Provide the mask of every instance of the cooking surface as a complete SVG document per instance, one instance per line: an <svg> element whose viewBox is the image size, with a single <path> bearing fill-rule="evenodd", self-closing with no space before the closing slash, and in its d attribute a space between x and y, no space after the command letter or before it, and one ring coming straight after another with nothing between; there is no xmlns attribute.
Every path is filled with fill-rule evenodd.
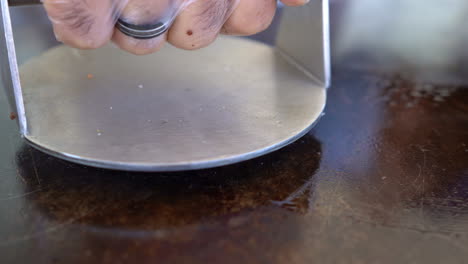
<svg viewBox="0 0 468 264"><path fill-rule="evenodd" d="M176 173L140 174L103 170L72 164L46 155L26 146L18 136L15 122L10 120L3 93L1 97L0 122L0 263L214 263L218 262L237 263L463 263L468 257L468 86L435 85L413 81L399 73L384 73L375 61L366 67L352 67L353 53L335 60L334 82L329 91L329 100L326 114L310 134L282 150L258 159L231 166L201 171ZM334 5L334 34L338 34L338 23L347 7ZM270 39L272 30L261 38Z"/></svg>

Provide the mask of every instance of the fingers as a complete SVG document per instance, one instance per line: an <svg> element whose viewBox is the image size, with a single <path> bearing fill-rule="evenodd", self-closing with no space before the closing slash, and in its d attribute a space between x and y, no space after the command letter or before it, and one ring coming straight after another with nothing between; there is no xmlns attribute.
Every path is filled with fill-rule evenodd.
<svg viewBox="0 0 468 264"><path fill-rule="evenodd" d="M271 23L275 14L277 4L277 0L241 0L238 6L226 22L223 28L223 33L233 35L252 35L260 32L266 29ZM288 0L288 2L295 2L292 0Z"/></svg>
<svg viewBox="0 0 468 264"><path fill-rule="evenodd" d="M190 50L202 48L212 43L218 35L225 22L229 17L239 1L237 0L198 0L189 5L186 9L181 12L168 32L168 41L173 45L179 48ZM254 1L252 0L242 0L245 1Z"/></svg>
<svg viewBox="0 0 468 264"><path fill-rule="evenodd" d="M281 2L288 6L300 6L308 3L311 0L281 0Z"/></svg>
<svg viewBox="0 0 468 264"><path fill-rule="evenodd" d="M154 24L160 21L164 21L171 20L176 13L182 2L181 0L173 1L175 0L130 0L120 16L126 22L136 25ZM137 39L126 35L116 29L114 32L112 39L120 48L129 52L139 55L153 53L161 49L166 41L167 33L152 39Z"/></svg>
<svg viewBox="0 0 468 264"><path fill-rule="evenodd" d="M160 49L167 41L179 48L191 50L205 47L214 41L220 32L235 35L251 35L266 29L272 21L276 10L276 0L98 0L43 0L46 9L52 21L57 38L66 44L76 47L86 49L97 48L107 43L111 38L121 48L135 54L145 54L152 53ZM128 23L138 25L146 25L164 21L174 22L166 33L156 38L150 39L138 39L130 37L115 29L114 24L119 17ZM281 0L284 4L293 6L306 4L310 0Z"/></svg>
<svg viewBox="0 0 468 264"><path fill-rule="evenodd" d="M113 32L116 17L125 5L127 0L44 0L44 6L52 22L57 39L68 45L84 49L90 49L97 48L107 43L111 37Z"/></svg>

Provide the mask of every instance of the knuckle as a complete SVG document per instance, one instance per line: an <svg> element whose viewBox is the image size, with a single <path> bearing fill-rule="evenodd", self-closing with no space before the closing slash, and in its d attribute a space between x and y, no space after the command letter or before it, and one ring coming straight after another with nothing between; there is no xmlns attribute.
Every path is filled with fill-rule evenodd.
<svg viewBox="0 0 468 264"><path fill-rule="evenodd" d="M194 50L203 48L209 45L215 41L236 0L208 0L204 1L198 1L188 7L186 11L179 16L175 24L171 28L168 41L176 47L187 50Z"/></svg>
<svg viewBox="0 0 468 264"><path fill-rule="evenodd" d="M96 20L94 16L90 11L85 1L76 0L60 1L53 0L45 1L45 6L49 16L55 24L59 24L63 27L73 31L78 34L85 35L89 33Z"/></svg>
<svg viewBox="0 0 468 264"><path fill-rule="evenodd" d="M246 35L253 35L263 31L267 29L270 25L272 21L272 17L262 17L264 18L254 19L249 23L248 23L242 27L241 32Z"/></svg>
<svg viewBox="0 0 468 264"><path fill-rule="evenodd" d="M81 49L96 49L101 47L106 43L92 39L81 39L79 41L75 41L73 44L73 46L74 46Z"/></svg>
<svg viewBox="0 0 468 264"><path fill-rule="evenodd" d="M265 30L269 27L273 20L276 10L276 1L268 0L262 0L257 2L243 2L239 9L233 14L227 22L224 27L224 32L228 34L248 35L252 35L260 32Z"/></svg>
<svg viewBox="0 0 468 264"><path fill-rule="evenodd" d="M208 33L201 33L199 37L191 35L191 37L185 37L181 38L173 37L170 36L168 40L174 46L181 49L190 50L195 50L203 48L208 46L215 41L217 37L217 33L213 33L212 32Z"/></svg>
<svg viewBox="0 0 468 264"><path fill-rule="evenodd" d="M44 2L45 8L58 33L57 35L65 35L65 43L82 49L94 49L103 46L108 40L112 31L113 26L109 22L108 16L113 14L111 9L106 13L100 14L101 12L94 10L93 5L97 5L90 2L90 0L45 0ZM100 3L101 6L107 6L103 3ZM100 10L108 10L100 8Z"/></svg>
<svg viewBox="0 0 468 264"><path fill-rule="evenodd" d="M77 37L72 34L68 34L67 32L62 32L64 31L60 29L56 31L58 31L62 33L60 34L56 34L57 36L61 36L60 41L70 46L81 49L96 49L101 47L107 43L108 39L109 38L95 38L87 36L85 36Z"/></svg>
<svg viewBox="0 0 468 264"><path fill-rule="evenodd" d="M290 6L301 6L306 4L310 1L306 0L282 0L283 3Z"/></svg>
<svg viewBox="0 0 468 264"><path fill-rule="evenodd" d="M229 21L232 23L230 23L224 27L223 32L227 34L235 34L249 36L247 35L252 35L256 34L265 30L269 27L272 22L272 17L270 18L267 17L263 18L258 18L247 20L239 20Z"/></svg>
<svg viewBox="0 0 468 264"><path fill-rule="evenodd" d="M223 1L215 0L211 0L207 1L200 1L199 7L197 9L198 13L194 14L196 22L198 23L203 30L209 31L215 29L219 30L226 18L232 5L232 0L221 0Z"/></svg>
<svg viewBox="0 0 468 264"><path fill-rule="evenodd" d="M114 39L114 42L122 49L136 55L145 55L153 53L159 51L163 47L165 40L160 38L141 40L125 36L120 39Z"/></svg>

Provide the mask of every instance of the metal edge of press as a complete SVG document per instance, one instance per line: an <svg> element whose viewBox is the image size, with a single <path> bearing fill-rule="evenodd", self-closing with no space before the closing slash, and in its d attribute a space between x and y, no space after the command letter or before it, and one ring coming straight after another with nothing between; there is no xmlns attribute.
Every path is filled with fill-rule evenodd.
<svg viewBox="0 0 468 264"><path fill-rule="evenodd" d="M24 103L21 85L19 75L19 69L17 61L15 45L9 8L7 0L0 0L0 13L1 17L0 30L0 36L1 70L1 78L11 109L16 112L21 135L25 135L27 132L27 123Z"/></svg>

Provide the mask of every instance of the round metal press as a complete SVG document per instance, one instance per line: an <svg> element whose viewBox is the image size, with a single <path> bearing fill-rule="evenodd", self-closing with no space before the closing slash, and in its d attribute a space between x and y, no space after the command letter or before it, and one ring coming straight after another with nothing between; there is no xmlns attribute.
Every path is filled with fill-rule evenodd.
<svg viewBox="0 0 468 264"><path fill-rule="evenodd" d="M214 167L247 160L276 150L294 141L309 131L322 114L326 99L326 88L329 83L328 16L328 1L311 1L307 7L284 10L276 48L244 38L222 37L208 48L197 51L184 51L169 46L158 53L146 56L134 56L109 45L98 50L84 51L54 44L49 24L40 25L37 18L26 16L20 18L35 21L36 29L31 30L31 22L14 28L21 68L17 66L15 48L12 42L8 8L2 0L2 43L5 56L1 56L4 68L2 80L18 118L21 133L29 144L52 155L74 162L103 168L138 171L173 171ZM39 7L27 7L34 11ZM33 36L37 41L28 41Z"/></svg>

